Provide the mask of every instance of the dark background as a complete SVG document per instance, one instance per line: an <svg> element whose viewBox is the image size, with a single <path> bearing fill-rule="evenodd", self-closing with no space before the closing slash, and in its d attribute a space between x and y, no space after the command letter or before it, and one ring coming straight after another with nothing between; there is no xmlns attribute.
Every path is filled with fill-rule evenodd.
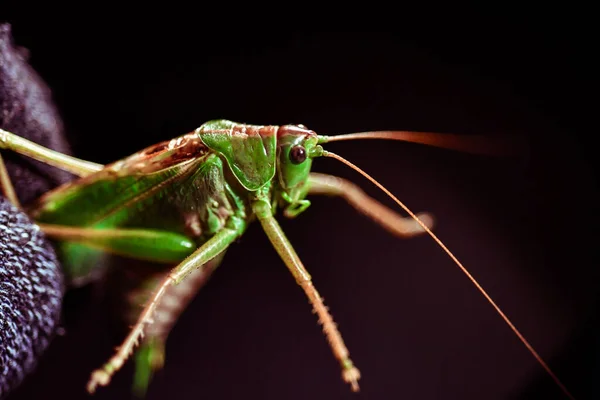
<svg viewBox="0 0 600 400"><path fill-rule="evenodd" d="M516 158L481 157L397 142L369 141L333 144L327 147L363 167L415 211L429 211L437 218L436 233L478 279L578 399L593 399L598 368L596 316L598 283L596 217L597 183L591 161L595 151L586 135L594 131L592 100L587 98L596 82L587 37L565 29L513 23L510 28L486 22L464 35L451 30L428 36L387 33L294 33L274 25L269 33L256 33L249 22L241 32L206 27L179 21L123 24L70 18L59 23L14 17L11 21L16 43L30 50L30 62L52 89L75 155L97 162L108 163L151 144L188 132L209 119L222 118L257 124L301 123L322 134L384 129L397 129L472 134L515 134L529 141L529 154ZM281 222L338 323L353 358L363 375L360 394L352 394L339 377L339 371L307 302L257 224L243 238L229 250L222 266L180 319L168 342L166 368L154 379L147 399L309 399L560 399L564 396L497 314L430 238L396 239L338 199L314 198L312 207L297 220ZM84 399L88 374L108 359L121 339L110 326L111 314L90 288L71 293L65 301L65 336L57 338L37 369L11 399L46 398ZM359 175L332 160L315 161L315 169L351 179L386 204L393 204ZM129 399L132 368L129 364L115 377L112 385L96 393L95 399Z"/></svg>

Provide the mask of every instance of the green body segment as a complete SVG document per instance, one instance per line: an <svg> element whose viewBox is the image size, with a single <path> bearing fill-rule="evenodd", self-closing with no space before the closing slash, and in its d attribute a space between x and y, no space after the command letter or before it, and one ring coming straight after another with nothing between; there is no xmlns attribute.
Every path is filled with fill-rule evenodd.
<svg viewBox="0 0 600 400"><path fill-rule="evenodd" d="M214 120L204 124L195 131L208 147L225 158L234 175L245 188L250 191L255 191L262 187L274 177L276 168L277 127L269 126L248 126L225 120Z"/></svg>
<svg viewBox="0 0 600 400"><path fill-rule="evenodd" d="M121 229L121 233L83 242L64 241L57 245L64 268L72 282L86 282L86 277L91 276L107 252L145 260L174 264L179 263L224 226L226 220L236 209L248 207L243 200L247 198L247 193L230 174L225 173L226 166L222 158L204 144L195 132L175 139L152 146L127 158L107 166L102 170L48 193L30 207L29 212L39 223L108 230ZM229 184L228 177L235 180Z"/></svg>
<svg viewBox="0 0 600 400"><path fill-rule="evenodd" d="M287 208L288 215L295 215L304 210L310 203L305 200L311 163L310 157L299 164L289 160L292 146L305 145L307 153L313 151L317 143L316 135L310 131L293 126L287 127L246 125L224 120L206 122L194 132L149 147L87 176L49 192L29 208L28 212L38 223L104 230L133 230L82 241L64 241L58 246L66 273L71 280L85 282L106 252L118 254L139 259L168 263L180 262L224 227L228 219L239 210L243 210L244 218L252 219L253 215L251 203L259 198L274 205L281 203Z"/></svg>

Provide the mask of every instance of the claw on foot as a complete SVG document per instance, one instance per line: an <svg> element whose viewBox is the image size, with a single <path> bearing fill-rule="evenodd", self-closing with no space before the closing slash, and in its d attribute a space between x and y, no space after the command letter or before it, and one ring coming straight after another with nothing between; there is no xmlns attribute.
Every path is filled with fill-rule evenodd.
<svg viewBox="0 0 600 400"><path fill-rule="evenodd" d="M430 229L433 229L435 221L434 217L431 214L424 212L416 214L416 215L421 221L425 225ZM421 225L414 221L416 225L415 228L420 232L425 232Z"/></svg>
<svg viewBox="0 0 600 400"><path fill-rule="evenodd" d="M87 389L88 393L93 394L98 386L106 386L110 381L110 375L106 371L102 369L98 369L93 372L91 377L87 385Z"/></svg>
<svg viewBox="0 0 600 400"><path fill-rule="evenodd" d="M348 367L349 368L344 369L342 375L345 382L350 384L353 392L359 392L360 388L359 389L358 381L360 378L360 372L356 367L352 366Z"/></svg>

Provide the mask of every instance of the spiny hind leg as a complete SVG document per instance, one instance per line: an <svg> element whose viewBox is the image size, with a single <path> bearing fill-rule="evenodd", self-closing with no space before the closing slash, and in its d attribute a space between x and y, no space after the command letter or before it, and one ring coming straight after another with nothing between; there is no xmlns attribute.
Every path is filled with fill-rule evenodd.
<svg viewBox="0 0 600 400"><path fill-rule="evenodd" d="M154 313L153 323L147 326L144 339L136 353L135 360L135 373L133 387L133 393L139 397L144 396L155 372L163 367L165 358L165 346L168 336L179 317L194 297L207 282L212 274L222 261L225 251L206 263L202 268L194 271L181 284L169 287ZM142 302L147 301L147 291L143 291L130 298L132 302ZM156 283L155 277L145 280ZM134 307L138 304L130 304ZM148 287L147 283L142 286Z"/></svg>
<svg viewBox="0 0 600 400"><path fill-rule="evenodd" d="M103 169L103 165L83 160L70 156L61 153L44 147L10 132L0 129L0 149L6 149L58 168L69 172L79 176L85 176Z"/></svg>
<svg viewBox="0 0 600 400"><path fill-rule="evenodd" d="M109 383L113 374L120 369L142 337L146 327L154 322L154 314L161 300L171 286L181 283L194 271L205 267L208 262L227 249L232 242L239 237L245 228L245 223L243 219L236 215L229 218L225 227L217 233L170 272L162 281L154 294L147 302L135 325L115 354L103 367L93 372L87 387L88 392L93 393L99 385L105 386Z"/></svg>
<svg viewBox="0 0 600 400"><path fill-rule="evenodd" d="M365 215L393 234L399 237L410 237L425 233L424 229L412 217L403 217L367 195L355 184L342 178L330 175L315 173L311 173L309 177L309 194L321 195L338 196L343 198L357 210ZM427 213L416 214L426 226L431 229L434 221L432 216Z"/></svg>

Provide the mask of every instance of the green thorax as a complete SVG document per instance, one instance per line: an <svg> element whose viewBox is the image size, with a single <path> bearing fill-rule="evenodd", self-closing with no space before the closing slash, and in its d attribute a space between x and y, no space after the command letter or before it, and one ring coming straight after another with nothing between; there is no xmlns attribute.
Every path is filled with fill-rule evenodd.
<svg viewBox="0 0 600 400"><path fill-rule="evenodd" d="M276 168L277 126L261 126L241 124L225 120L214 120L204 124L196 130L203 143L212 150L220 154L227 162L233 173L243 187L249 191L254 192L261 188L274 177Z"/></svg>
<svg viewBox="0 0 600 400"><path fill-rule="evenodd" d="M312 164L312 158L322 155L322 148L318 145L318 138L315 133L300 125L266 126L241 124L226 120L214 120L206 123L196 130L201 139L209 148L222 156L241 185L255 197L261 197L268 192L272 197L271 202L283 203L290 215L295 215L305 209L309 204L305 199L308 187L308 178Z"/></svg>

